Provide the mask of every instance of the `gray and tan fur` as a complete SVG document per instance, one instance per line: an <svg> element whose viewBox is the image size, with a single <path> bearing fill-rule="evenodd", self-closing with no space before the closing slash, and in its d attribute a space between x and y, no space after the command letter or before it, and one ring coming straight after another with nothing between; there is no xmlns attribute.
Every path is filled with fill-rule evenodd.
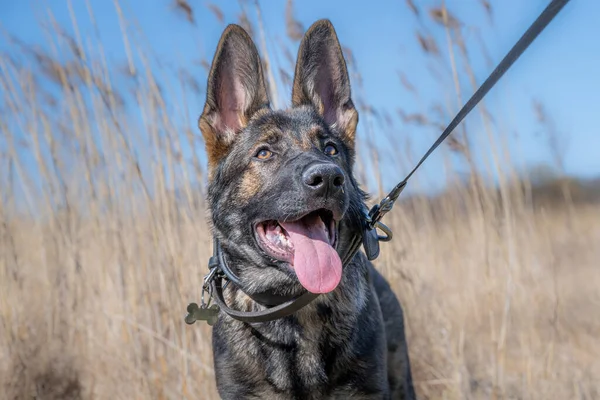
<svg viewBox="0 0 600 400"><path fill-rule="evenodd" d="M244 311L265 309L246 294L266 292L287 296L300 294L304 289L289 266L265 253L258 244L253 227L262 220L292 220L318 209L329 209L339 225L337 251L343 253L352 233L360 227L361 210L366 197L352 175L358 114L351 100L350 84L345 62L334 28L327 19L315 23L306 33L300 47L293 88L292 108L282 111L271 110L258 52L249 35L238 25L229 25L221 37L209 75L206 104L199 123L206 145L209 162L209 203L214 233L221 241L228 264L241 277L242 287L228 286L225 294L229 305ZM271 322L251 324L241 322L221 313L213 331L214 364L218 390L222 399L415 399L413 388L401 307L389 285L361 252L344 268L341 282L334 291L322 295L294 315ZM343 185L339 191L315 194L306 190L301 177L307 165L322 165L341 174ZM262 149L268 149L269 160L257 159L256 154ZM335 155L324 154L323 148L328 145L338 150Z"/></svg>

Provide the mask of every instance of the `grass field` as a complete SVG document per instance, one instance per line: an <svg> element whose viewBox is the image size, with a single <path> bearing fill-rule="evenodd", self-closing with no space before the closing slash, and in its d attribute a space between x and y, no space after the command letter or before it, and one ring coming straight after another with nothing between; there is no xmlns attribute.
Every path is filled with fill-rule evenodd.
<svg viewBox="0 0 600 400"><path fill-rule="evenodd" d="M7 34L15 52L0 57L0 108L9 117L0 121L0 385L1 399L216 399L209 326L184 324L185 305L199 299L200 281L212 248L203 200L204 162L194 149L202 148L199 133L185 117L186 102L177 84L184 82L191 92L202 92L185 73L162 79L125 29L122 35L131 55L126 66L106 64L101 43L86 41L49 21L48 30L53 33L46 49L32 48ZM376 266L390 281L404 307L416 389L421 399L600 399L600 238L598 182L592 187L561 175L561 153L555 150L557 175L543 184L510 168L514 157L501 144L502 133L485 122L489 111L480 111L491 155L486 165L499 177L497 185L487 183L466 139L471 132L462 129L439 156L446 160L447 189L434 196L408 196L385 218L396 234L392 242L384 245ZM379 198L384 179L381 149L365 141L357 169L360 177L375 176L374 198ZM463 45L444 8L429 13L449 35L449 52L460 59ZM537 116L549 135L557 135L540 102ZM458 179L452 160L458 159L468 169L468 179ZM188 2L176 1L177 9L189 17ZM126 75L130 86L115 83L118 72ZM262 24L247 22L260 38ZM423 41L423 52L433 52L431 42ZM459 73L472 77L466 62ZM273 91L284 80L278 78L269 85ZM426 125L423 117L403 115ZM360 116L369 115L365 104Z"/></svg>

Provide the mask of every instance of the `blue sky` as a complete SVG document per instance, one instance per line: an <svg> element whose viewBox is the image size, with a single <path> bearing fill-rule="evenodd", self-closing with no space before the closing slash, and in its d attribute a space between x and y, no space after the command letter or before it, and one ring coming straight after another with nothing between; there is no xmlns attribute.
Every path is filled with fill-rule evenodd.
<svg viewBox="0 0 600 400"><path fill-rule="evenodd" d="M513 162L524 167L551 161L542 128L536 121L531 99L541 100L564 136L564 153L567 173L584 177L594 177L600 175L600 131L598 124L600 105L600 21L600 2L593 0L573 0L530 48L486 98L488 109L493 116L496 140L508 143ZM444 32L429 19L427 10L440 4L438 0L415 1L421 12L421 23L411 13L404 0L363 2L302 0L295 3L296 18L306 27L319 18L331 18L342 44L351 49L363 79L361 94L376 111L386 112L395 119L395 129L385 135L382 127L362 113L359 128L362 139L373 139L384 151L392 145L401 146L409 138L414 159L424 151L440 132L432 128L420 128L397 119L397 109L430 115L432 102L448 103L456 112L458 105L449 76L439 81L431 73L432 60L423 55L415 39L415 32L425 27L431 31L447 61ZM120 2L132 29L141 31L131 40L155 54L156 63L174 69L183 64L197 75L203 86L206 72L196 63L203 58L210 62L220 35L226 23L237 22L241 4L246 4L250 17L255 20L255 10L252 2L224 1L216 2L224 13L225 21L219 23L207 6L208 2L189 0L195 11L196 26L188 23L182 14L173 11L173 3L169 0L126 1ZM483 56L483 43L494 65L499 61L547 4L548 0L515 0L493 1L492 23L478 0L446 0L449 10L465 23L464 33L477 82L481 83L493 68ZM68 2L0 0L0 27L28 43L46 44L46 38L39 22L46 21L49 9L61 25L71 27ZM268 44L274 66L289 70L284 56L278 49L281 42L295 55L298 44L285 36L285 1L263 0L261 4ZM125 64L125 55L119 23L113 1L90 0L98 26L101 40L111 62ZM485 137L478 114L467 118L467 126L479 163L493 151ZM440 186L443 165L440 151L427 162L419 178L434 186ZM95 37L84 0L71 0L82 37L89 40ZM407 171L409 159L399 166L390 156L384 160L387 167L385 186L389 187ZM203 98L196 98L189 102L192 125L201 111ZM403 87L398 76L400 70L418 91L417 96ZM466 77L461 75L463 103L473 93ZM0 40L0 52L11 51L6 42ZM284 106L290 104L288 91L283 95ZM388 135L397 135L398 141L391 144ZM445 123L452 117L448 113Z"/></svg>

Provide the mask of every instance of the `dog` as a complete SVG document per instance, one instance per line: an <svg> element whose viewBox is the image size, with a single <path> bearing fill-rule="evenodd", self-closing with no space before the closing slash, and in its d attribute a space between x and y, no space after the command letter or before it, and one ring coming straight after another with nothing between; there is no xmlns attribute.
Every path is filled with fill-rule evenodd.
<svg viewBox="0 0 600 400"><path fill-rule="evenodd" d="M208 186L209 220L230 269L238 275L240 285L229 284L223 294L230 307L243 311L265 310L266 305L253 300L253 294L264 293L285 297L298 296L307 291L321 295L293 315L268 322L246 324L221 312L213 329L212 341L217 389L223 399L415 399L401 307L389 285L361 251L344 267L339 255L348 249L350 237L361 229L366 197L353 176L358 113L352 102L350 82L345 60L334 27L328 19L313 24L304 36L299 49L292 92L292 107L286 110L271 109L260 57L251 37L238 25L229 25L221 35L208 78L206 103L199 121L208 159Z"/></svg>

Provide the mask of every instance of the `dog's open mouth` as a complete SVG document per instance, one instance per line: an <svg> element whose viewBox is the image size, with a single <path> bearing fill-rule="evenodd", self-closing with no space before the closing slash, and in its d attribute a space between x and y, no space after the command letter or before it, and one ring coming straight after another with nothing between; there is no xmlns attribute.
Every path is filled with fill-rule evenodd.
<svg viewBox="0 0 600 400"><path fill-rule="evenodd" d="M313 293L326 293L335 289L341 280L342 268L341 260L335 248L337 243L337 227L332 212L322 209L310 213L295 221L280 221L270 220L259 223L255 227L258 243L265 252L276 259L287 262L292 266L301 284L309 291Z"/></svg>

